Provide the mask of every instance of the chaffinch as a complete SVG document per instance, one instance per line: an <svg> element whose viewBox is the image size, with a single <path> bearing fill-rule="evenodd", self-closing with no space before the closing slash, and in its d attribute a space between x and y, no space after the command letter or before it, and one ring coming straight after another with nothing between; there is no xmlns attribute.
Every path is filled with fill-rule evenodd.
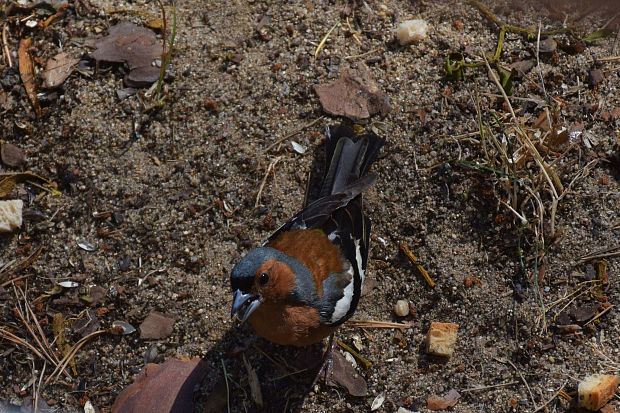
<svg viewBox="0 0 620 413"><path fill-rule="evenodd" d="M373 133L356 137L352 129L344 125L326 128L326 169L318 198L307 202L303 209L273 233L261 246L250 251L234 266L231 275L233 293L232 315L242 322L249 320L257 334L275 343L283 345L305 346L320 341L331 334L355 312L361 293L367 263L370 221L363 211L362 192L372 185L376 177L368 171L385 141Z"/></svg>

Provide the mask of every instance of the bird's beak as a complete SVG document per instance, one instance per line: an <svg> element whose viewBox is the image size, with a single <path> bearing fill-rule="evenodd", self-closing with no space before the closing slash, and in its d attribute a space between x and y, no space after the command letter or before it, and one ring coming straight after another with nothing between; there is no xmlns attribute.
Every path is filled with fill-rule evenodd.
<svg viewBox="0 0 620 413"><path fill-rule="evenodd" d="M242 292L242 291L238 289L234 291L232 309L231 313L231 317L237 317L241 323L245 322L249 317L260 305L262 301L260 296Z"/></svg>

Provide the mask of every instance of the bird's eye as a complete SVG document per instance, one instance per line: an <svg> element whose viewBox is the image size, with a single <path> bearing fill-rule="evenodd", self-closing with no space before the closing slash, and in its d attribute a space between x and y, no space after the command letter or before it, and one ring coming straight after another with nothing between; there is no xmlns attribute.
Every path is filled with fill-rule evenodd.
<svg viewBox="0 0 620 413"><path fill-rule="evenodd" d="M259 281L260 285L264 285L268 283L269 279L269 274L265 272L264 272L260 274Z"/></svg>

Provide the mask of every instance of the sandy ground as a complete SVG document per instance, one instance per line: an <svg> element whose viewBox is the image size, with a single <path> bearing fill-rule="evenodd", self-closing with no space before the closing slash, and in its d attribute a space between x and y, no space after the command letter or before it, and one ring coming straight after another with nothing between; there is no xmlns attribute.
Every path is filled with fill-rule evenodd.
<svg viewBox="0 0 620 413"><path fill-rule="evenodd" d="M12 195L25 201L29 213L20 232L0 236L0 264L23 259L40 247L43 253L30 266L9 276L27 276L18 284L30 301L51 290L57 280L79 280L80 288L42 299L35 309L51 342L51 317L60 312L71 321L88 307L77 298L93 286L104 287L105 295L95 306L103 329L120 319L137 327L153 309L175 318L173 335L163 340L141 340L137 333L125 336L104 335L90 341L76 356L77 379L46 386L40 397L59 411L79 410L86 399L106 412L118 393L147 362L182 356L204 356L210 372L199 392L199 411L224 411L226 407L222 360L231 379L230 411L368 411L376 395L386 396L379 412L395 412L399 407L426 412L426 398L456 389L462 395L453 412L532 412L563 388L574 397L578 380L592 373L617 372L620 367L620 318L615 307L574 334L559 334L557 317L587 304L620 303L619 260L607 259L608 284L596 282L596 261L582 262L577 258L594 251L618 246L620 199L619 118L609 115L620 106L617 60L599 64L605 76L593 89L587 84L595 59L617 54L616 32L574 56L558 49L555 55L540 55L540 66L515 82L513 104L520 122L530 127L545 107L558 112L558 124L569 129L579 123L594 145L578 142L553 164L566 193L557 207L555 237L549 235L549 215L544 216L544 261L535 261L537 217L530 215L525 226L502 204L501 178L476 166L486 163L477 114L496 136L514 141L508 110L485 69L468 69L462 82L447 80L443 66L448 52L459 51L473 58L495 49L498 29L470 5L456 1L376 2L218 2L203 0L178 2L178 37L163 108L146 112L138 96L118 99L124 73L118 66L89 77L75 72L36 120L20 82L2 65L3 88L13 105L2 110L0 138L21 147L27 156L26 168L59 184L61 196L51 196L30 185L19 185ZM368 273L375 285L362 301L354 319L410 322L407 330L341 328L336 337L346 343L362 342L360 353L373 364L369 369L357 368L368 384L368 397L349 397L344 389L321 385L309 390L313 372L306 370L322 351L286 349L269 344L230 320L229 270L243 252L256 245L300 207L316 150L321 145L324 127L341 121L324 113L312 86L336 79L341 68L363 62L391 101L392 112L383 119L376 117L362 127L378 131L388 142L375 166L378 179L365 201L374 226ZM112 7L157 12L155 3L93 1L90 14L69 16L43 33L33 32L35 55L46 58L59 52L59 43L78 58L90 50L85 40L103 36L117 20L140 21L136 16L102 13ZM569 7L513 6L498 2L491 8L502 20L527 27L558 28L565 20L580 33L589 33L609 22L613 9L575 10ZM0 340L0 399L19 404L32 393L31 376L40 374L44 363L23 349ZM425 355L423 340L431 320L460 323L456 353L447 361ZM428 39L405 48L394 42L392 31L398 21L419 16L431 24ZM536 42L510 32L506 37L502 64L536 58ZM11 283L0 289L0 325L28 337L12 310L18 304ZM234 349L240 347L260 378L266 404L261 410L251 399L245 364ZM399 249L400 241L407 241L438 285L430 290ZM416 313L402 319L392 314L397 299L408 299ZM337 21L342 23L331 35L318 59L313 59L317 44ZM570 411L570 404L560 396L548 403L548 411ZM290 139L310 148L303 156L292 150ZM270 164L274 164L257 203L257 192ZM267 151L274 142L302 128L302 132ZM87 240L98 248L86 253L76 241ZM68 342L75 343L81 336L67 328ZM259 33L255 30L264 15L270 17ZM541 198L548 207L550 195L543 191ZM355 35L346 27L347 16Z"/></svg>

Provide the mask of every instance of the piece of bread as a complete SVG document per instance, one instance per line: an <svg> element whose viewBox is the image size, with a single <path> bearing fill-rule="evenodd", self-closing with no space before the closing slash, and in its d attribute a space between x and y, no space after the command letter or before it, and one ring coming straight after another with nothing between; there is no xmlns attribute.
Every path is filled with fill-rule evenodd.
<svg viewBox="0 0 620 413"><path fill-rule="evenodd" d="M22 226L22 218L23 200L7 200L5 201L0 201L0 233L5 232L9 232L13 231L18 228Z"/></svg>
<svg viewBox="0 0 620 413"><path fill-rule="evenodd" d="M579 405L584 408L593 411L599 410L601 408L613 397L617 389L619 382L618 376L612 375L607 375L595 374L587 377L578 384Z"/></svg>
<svg viewBox="0 0 620 413"><path fill-rule="evenodd" d="M438 356L449 357L453 354L455 347L459 325L458 324L450 323L432 322L427 334L426 343L426 352L429 354Z"/></svg>

